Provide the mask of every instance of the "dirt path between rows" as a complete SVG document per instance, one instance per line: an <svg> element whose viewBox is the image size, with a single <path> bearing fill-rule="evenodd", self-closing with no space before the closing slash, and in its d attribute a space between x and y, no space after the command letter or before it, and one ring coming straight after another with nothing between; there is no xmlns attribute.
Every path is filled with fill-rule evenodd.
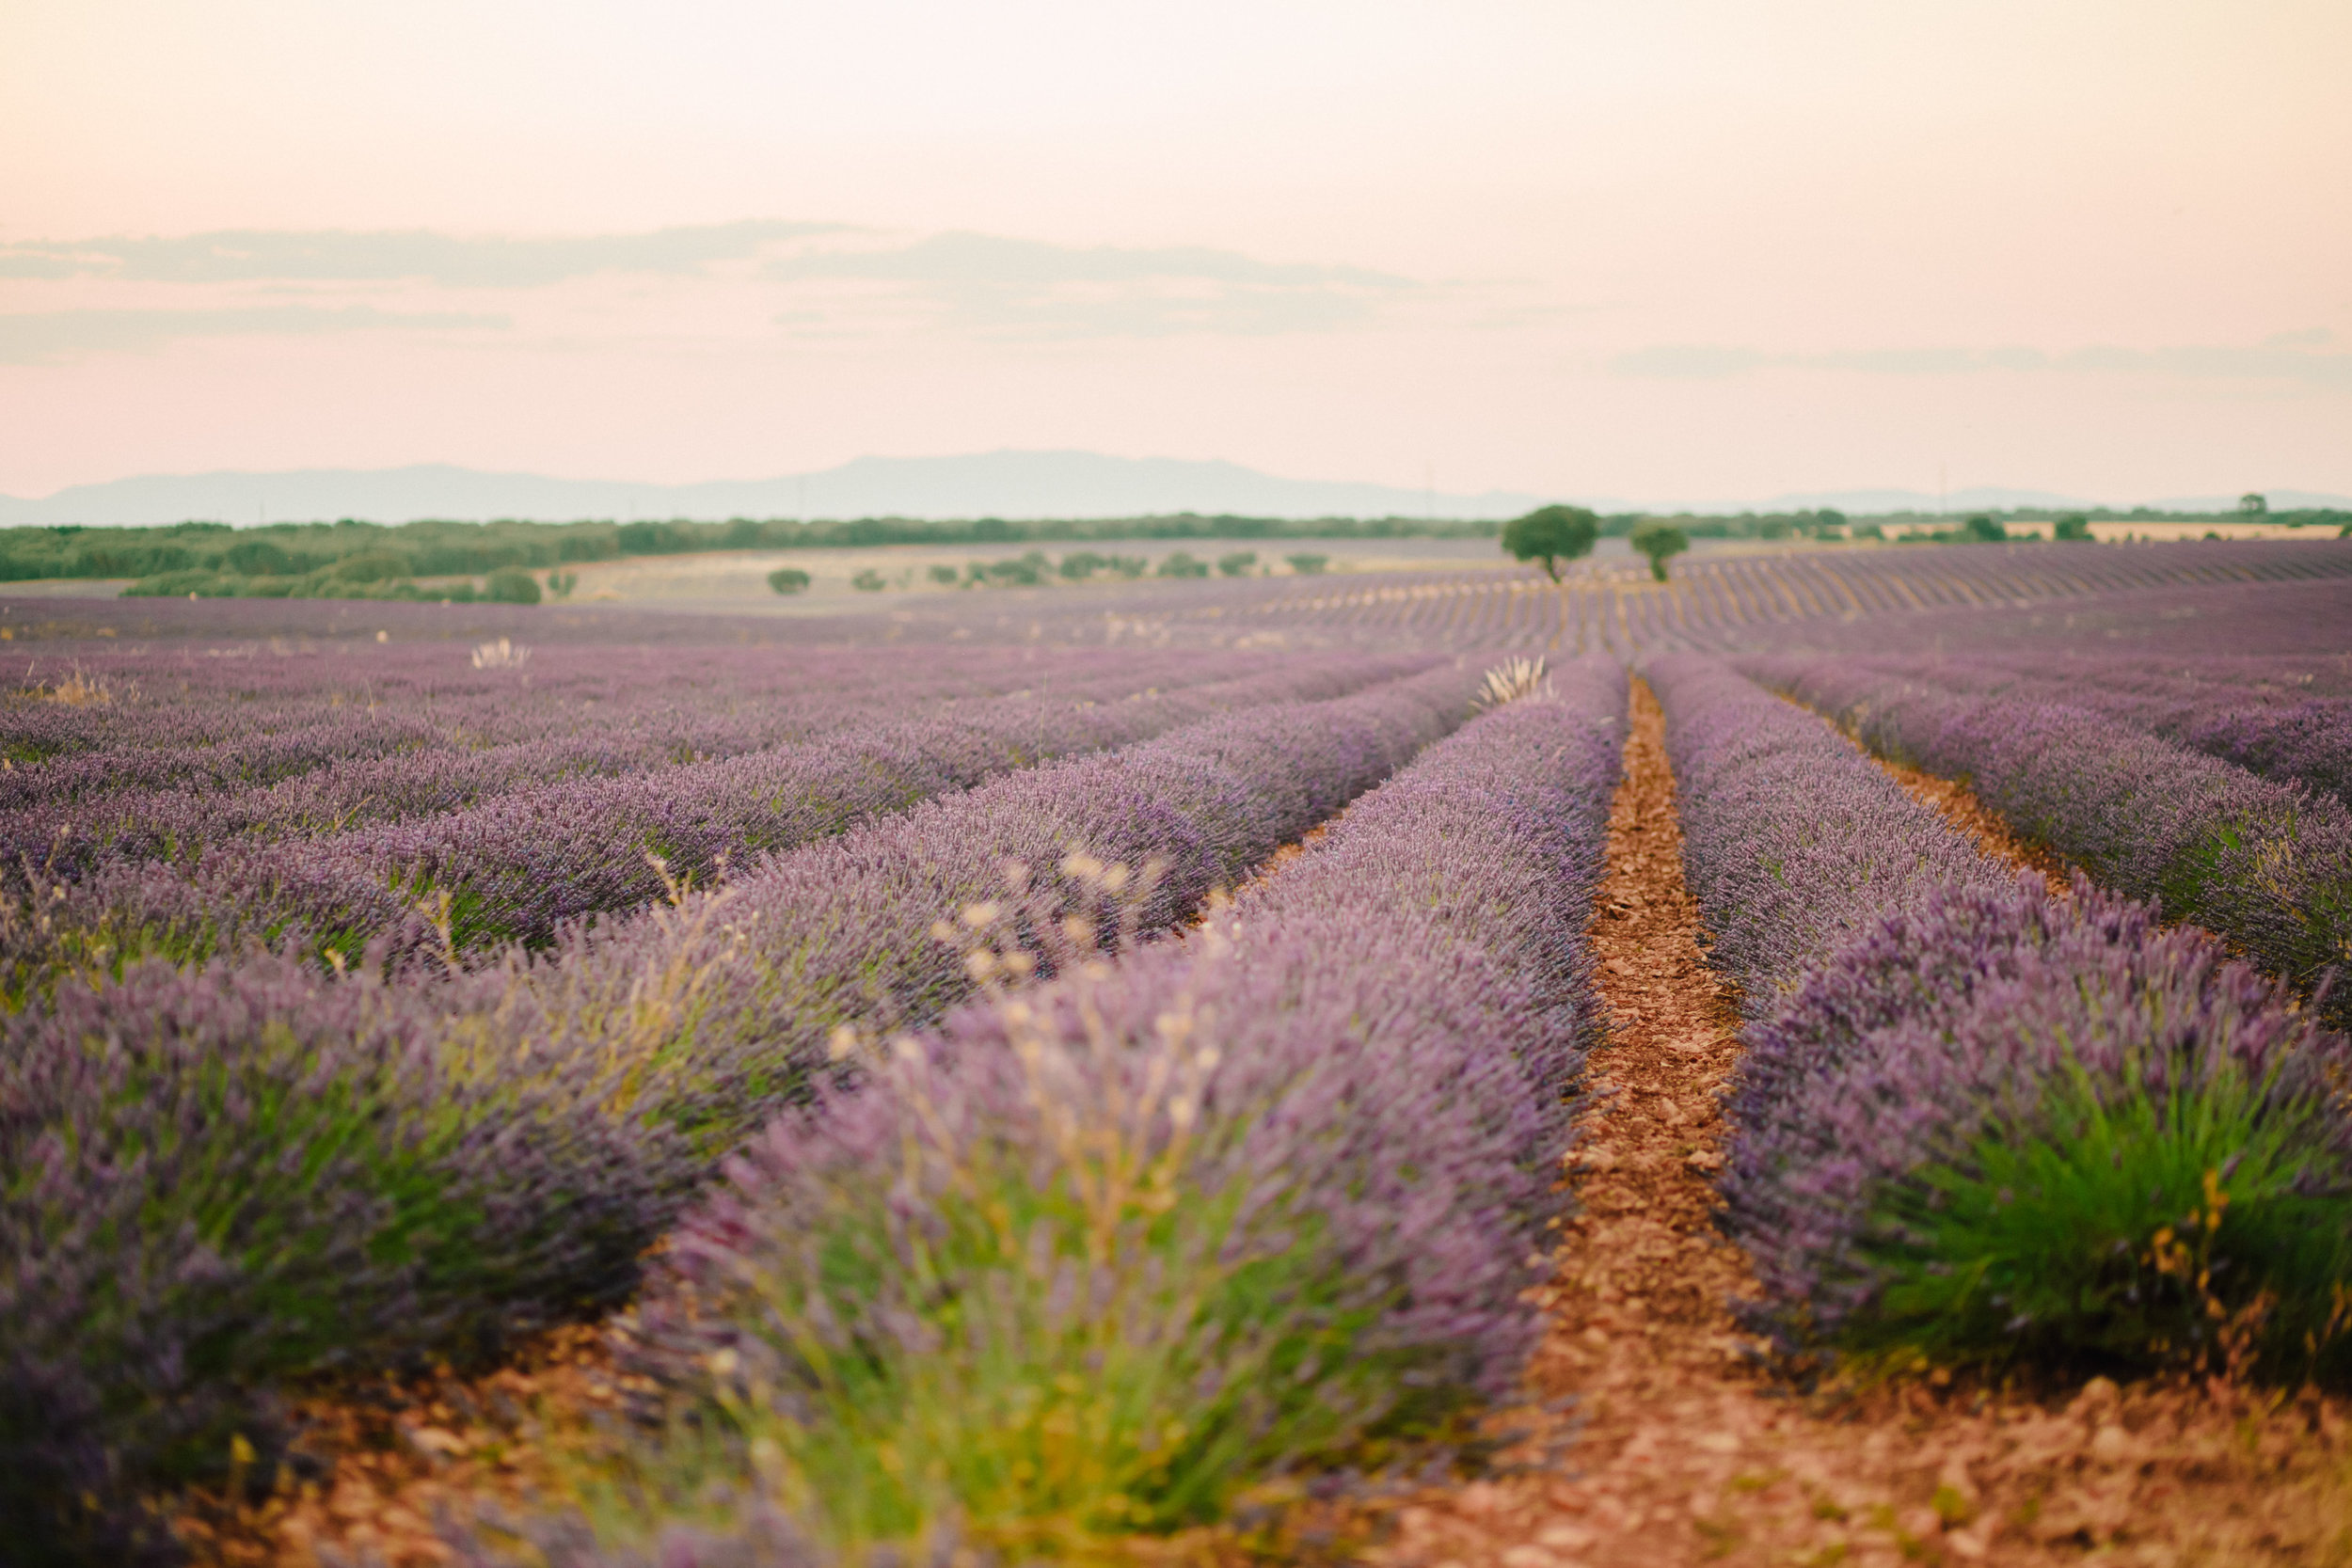
<svg viewBox="0 0 2352 1568"><path fill-rule="evenodd" d="M1566 1568L1570 1565L1895 1564L1902 1561L2352 1563L2352 1416L2340 1401L2259 1399L2236 1390L2094 1383L2052 1401L1922 1381L1861 1391L1803 1393L1773 1375L1737 1329L1728 1305L1754 1289L1741 1254L1714 1229L1712 1180L1726 1132L1717 1101L1737 1062L1735 999L1704 963L1696 906L1682 882L1674 789L1656 700L1637 682L1626 769L1611 818L1608 869L1590 935L1613 1037L1595 1057L1595 1092L1572 1170L1582 1210L1563 1233L1560 1274L1543 1294L1552 1323L1529 1374L1535 1409L1507 1418L1528 1434L1487 1480L1427 1491L1384 1508L1391 1534L1364 1555L1391 1568ZM1971 806L1936 780L1948 797L1937 807L1957 819Z"/></svg>
<svg viewBox="0 0 2352 1568"><path fill-rule="evenodd" d="M1991 857L2016 867L2040 873L2054 890L2061 893L2068 888L2074 868L2055 851L2021 837L2005 820L1979 801L1964 784L1900 764L1864 750L1865 754L1920 803L1928 806Z"/></svg>

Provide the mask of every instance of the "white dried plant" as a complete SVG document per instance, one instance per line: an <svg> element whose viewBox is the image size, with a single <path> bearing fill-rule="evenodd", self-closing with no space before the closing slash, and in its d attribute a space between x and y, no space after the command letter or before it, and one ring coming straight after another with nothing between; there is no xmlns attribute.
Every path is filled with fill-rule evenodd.
<svg viewBox="0 0 2352 1568"><path fill-rule="evenodd" d="M1544 658L1539 656L1534 657L1515 657L1487 671L1472 705L1483 712L1528 697L1550 697L1555 695Z"/></svg>
<svg viewBox="0 0 2352 1568"><path fill-rule="evenodd" d="M501 637L492 641L484 641L471 650L471 664L474 669L519 669L529 662L532 651L526 646L512 642L509 638Z"/></svg>

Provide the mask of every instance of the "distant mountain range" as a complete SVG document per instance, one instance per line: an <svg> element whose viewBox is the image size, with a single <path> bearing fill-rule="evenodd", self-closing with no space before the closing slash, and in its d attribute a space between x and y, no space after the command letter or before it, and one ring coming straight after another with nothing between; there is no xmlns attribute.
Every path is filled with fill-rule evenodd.
<svg viewBox="0 0 2352 1568"><path fill-rule="evenodd" d="M387 469L150 476L72 487L38 500L0 498L0 525L154 525L201 518L237 524L352 517L387 524L426 518L541 520L757 517L1112 517L1191 512L1287 517L1405 515L1479 520L1516 515L1543 503L1541 498L1501 492L1461 496L1375 484L1282 479L1227 462L1123 458L1076 451L1000 451L938 458L861 458L831 469L765 480L672 484L566 480L436 465Z"/></svg>
<svg viewBox="0 0 2352 1568"><path fill-rule="evenodd" d="M1297 518L1392 516L1488 519L1516 515L1551 499L1573 499L1605 512L1643 510L1645 504L1606 497L1550 498L1500 491L1468 495L1365 483L1283 479L1224 461L1120 458L1084 451L1007 451L930 458L863 458L822 471L763 480L673 484L567 480L437 465L370 470L341 469L149 476L75 486L35 500L0 497L0 526L155 525L199 518L237 524L355 518L392 524L421 518L539 520L758 517L1116 517L1190 512ZM1648 503L1647 510L1715 513L1836 508L1852 515L1938 511L1939 498L1918 491L1885 489L1788 494L1754 503ZM2089 507L2097 503L2044 492L1978 487L1942 497L1939 510L1953 514L2026 507ZM2228 512L2237 504L2233 496L2165 499L2147 503L2162 511ZM2352 506L2352 497L2274 490L2272 507Z"/></svg>

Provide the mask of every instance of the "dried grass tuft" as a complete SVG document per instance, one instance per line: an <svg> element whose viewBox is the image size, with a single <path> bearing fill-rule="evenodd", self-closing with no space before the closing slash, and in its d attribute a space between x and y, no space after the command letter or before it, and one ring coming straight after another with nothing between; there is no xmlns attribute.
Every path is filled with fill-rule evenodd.
<svg viewBox="0 0 2352 1568"><path fill-rule="evenodd" d="M1477 711L1487 711L1528 697L1552 697L1556 694L1549 679L1544 658L1539 656L1533 658L1514 657L1487 671L1472 705Z"/></svg>

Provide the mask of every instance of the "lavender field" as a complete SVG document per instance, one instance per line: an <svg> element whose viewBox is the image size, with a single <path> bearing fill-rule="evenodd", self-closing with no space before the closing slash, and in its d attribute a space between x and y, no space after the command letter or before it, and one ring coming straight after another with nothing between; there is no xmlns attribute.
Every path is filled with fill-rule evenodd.
<svg viewBox="0 0 2352 1568"><path fill-rule="evenodd" d="M1755 1285L1735 1304L1748 1377L2230 1378L2340 1391L2352 1355L2352 542L1917 546L1691 560L1661 583L1614 568L1357 574L936 594L825 618L658 614L614 607L224 599L0 600L0 1560L43 1564L268 1560L676 1565L1081 1560L1487 1462L1484 1418L1529 1401L1581 1200L1568 1163L1616 1093L1610 1065L1630 1021L1593 952L1640 722L1659 724L1708 995L1737 1013L1721 1148L1679 1148ZM270 1536L358 1475L326 1444L321 1408L425 1372L489 1384L568 1334L618 1391L590 1411L532 1415L531 1454L407 1535ZM1905 782L1942 779L2066 878L2027 871ZM482 1445L404 1415L407 1460L425 1467Z"/></svg>

